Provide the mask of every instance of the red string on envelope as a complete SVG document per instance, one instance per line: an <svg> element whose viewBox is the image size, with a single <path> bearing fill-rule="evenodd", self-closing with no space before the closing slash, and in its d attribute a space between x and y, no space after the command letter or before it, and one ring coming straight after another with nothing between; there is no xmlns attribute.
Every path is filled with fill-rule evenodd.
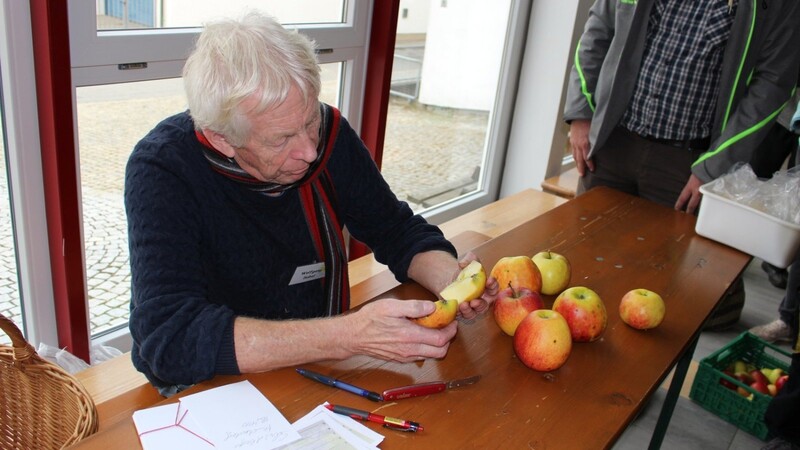
<svg viewBox="0 0 800 450"><path fill-rule="evenodd" d="M181 406L179 402L176 412L175 422L174 424L158 428L139 433L139 437L140 437L146 434L171 428L176 427L180 428L186 431L200 439L206 442L213 447L216 447L212 442L189 429L184 427L181 423L189 412L187 408L179 418L178 416L180 413Z"/></svg>

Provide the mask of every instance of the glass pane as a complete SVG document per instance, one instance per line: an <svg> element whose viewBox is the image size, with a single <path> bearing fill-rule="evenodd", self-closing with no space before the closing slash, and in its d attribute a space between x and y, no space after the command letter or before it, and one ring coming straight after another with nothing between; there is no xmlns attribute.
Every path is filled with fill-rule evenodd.
<svg viewBox="0 0 800 450"><path fill-rule="evenodd" d="M161 120L187 108L181 78L131 83L84 87L77 88L77 107L84 232L89 310L91 335L93 336L125 326L128 321L130 294L130 277L126 219L123 200L124 170L129 156L135 144ZM322 64L322 101L339 107L340 99L342 63ZM3 233L11 227L2 227Z"/></svg>
<svg viewBox="0 0 800 450"><path fill-rule="evenodd" d="M97 2L97 30L197 27L210 20L225 17L236 17L251 9L257 9L267 12L275 17L283 24L303 24L342 23L346 6L345 0L260 0L255 2L251 0L227 0L223 2L216 0L107 0Z"/></svg>
<svg viewBox="0 0 800 450"><path fill-rule="evenodd" d="M5 137L4 113L0 110L0 275L0 313L13 321L22 329L21 302L19 288L15 243L11 212L11 200L9 188L7 164L7 155ZM11 341L5 333L0 332L0 343L7 344ZM0 103L0 108L4 107Z"/></svg>
<svg viewBox="0 0 800 450"><path fill-rule="evenodd" d="M382 172L399 197L409 203L416 213L478 189L483 165L487 155L486 144L495 98L509 15L510 0L494 2L462 2L401 0L392 76L391 92L382 165Z"/></svg>

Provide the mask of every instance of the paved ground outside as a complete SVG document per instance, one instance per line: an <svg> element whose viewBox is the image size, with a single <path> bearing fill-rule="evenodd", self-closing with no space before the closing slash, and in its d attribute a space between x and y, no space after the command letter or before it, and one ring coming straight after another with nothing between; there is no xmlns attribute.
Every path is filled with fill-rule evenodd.
<svg viewBox="0 0 800 450"><path fill-rule="evenodd" d="M167 115L185 109L178 82L167 80L161 82L115 87L84 88L78 92L78 112L82 201L87 283L92 334L126 326L130 297L130 281L126 221L123 204L123 181L125 164L135 142ZM459 184L470 177L482 160L488 113L425 107L401 98L393 98L390 107L383 164L384 176L401 199L420 198ZM0 158L0 312L21 324L19 294L6 173L5 158ZM410 202L415 210L420 210L423 205ZM457 195L457 189L443 195ZM147 91L146 99L141 93L143 88Z"/></svg>

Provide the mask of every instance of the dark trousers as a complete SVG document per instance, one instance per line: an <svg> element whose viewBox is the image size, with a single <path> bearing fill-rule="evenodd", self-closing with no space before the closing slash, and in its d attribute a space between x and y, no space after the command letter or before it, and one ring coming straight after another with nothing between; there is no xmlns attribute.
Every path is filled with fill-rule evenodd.
<svg viewBox="0 0 800 450"><path fill-rule="evenodd" d="M597 150L593 156L596 171L592 172L587 171L581 182L584 191L596 186L607 186L672 208L691 175L691 164L698 159L705 149L694 149L678 148L649 141L622 127L617 127L603 147Z"/></svg>

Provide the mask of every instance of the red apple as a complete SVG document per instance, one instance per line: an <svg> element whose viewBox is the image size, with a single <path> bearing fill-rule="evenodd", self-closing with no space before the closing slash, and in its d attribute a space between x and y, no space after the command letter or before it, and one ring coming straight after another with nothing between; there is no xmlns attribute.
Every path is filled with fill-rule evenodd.
<svg viewBox="0 0 800 450"><path fill-rule="evenodd" d="M755 381L749 373L745 372L738 372L740 373L735 373L734 378L735 378L742 383L746 385L750 385L751 384Z"/></svg>
<svg viewBox="0 0 800 450"><path fill-rule="evenodd" d="M568 288L557 297L551 309L560 313L567 320L573 341L578 342L590 342L598 339L605 329L607 324L607 314L605 306L599 296L592 290L586 287L578 286Z"/></svg>
<svg viewBox="0 0 800 450"><path fill-rule="evenodd" d="M768 385L760 381L755 381L749 385L749 386L758 392L767 395L769 395L769 391L767 386Z"/></svg>
<svg viewBox="0 0 800 450"><path fill-rule="evenodd" d="M526 288L538 293L541 292L542 282L541 273L531 258L526 256L513 256L509 257L504 257L497 261L489 275L497 279L500 290L510 287L517 291L522 288Z"/></svg>
<svg viewBox="0 0 800 450"><path fill-rule="evenodd" d="M530 312L544 308L543 300L539 294L527 288L522 288L518 290L509 287L500 291L492 307L495 320L499 327L509 336L514 336L516 330L519 324Z"/></svg>
<svg viewBox="0 0 800 450"><path fill-rule="evenodd" d="M571 275L571 268L569 262L566 257L555 252L547 251L543 251L535 254L532 259L541 273L542 283L541 292L546 295L555 295L560 293L569 286Z"/></svg>
<svg viewBox="0 0 800 450"><path fill-rule="evenodd" d="M626 293L622 298L619 305L619 311L622 321L634 328L642 330L655 328L662 322L665 314L665 305L663 300L660 295L649 290L648 289L634 289Z"/></svg>
<svg viewBox="0 0 800 450"><path fill-rule="evenodd" d="M757 369L750 371L750 375L754 382L760 383L761 384L766 385L770 384L770 382L766 375L761 371Z"/></svg>
<svg viewBox="0 0 800 450"><path fill-rule="evenodd" d="M723 377L720 377L719 382L722 385L727 388L732 390L736 390L737 387L736 384L727 379ZM728 370L726 370L722 372L730 377L734 377L733 373Z"/></svg>
<svg viewBox="0 0 800 450"><path fill-rule="evenodd" d="M532 369L543 372L556 370L564 364L570 355L572 347L572 341L569 328L565 319L557 312L545 309L539 309L528 314L518 326L513 338L513 348L518 358L527 366Z"/></svg>
<svg viewBox="0 0 800 450"><path fill-rule="evenodd" d="M783 388L789 377L788 375L781 375L776 379L775 384L776 388L779 393Z"/></svg>

